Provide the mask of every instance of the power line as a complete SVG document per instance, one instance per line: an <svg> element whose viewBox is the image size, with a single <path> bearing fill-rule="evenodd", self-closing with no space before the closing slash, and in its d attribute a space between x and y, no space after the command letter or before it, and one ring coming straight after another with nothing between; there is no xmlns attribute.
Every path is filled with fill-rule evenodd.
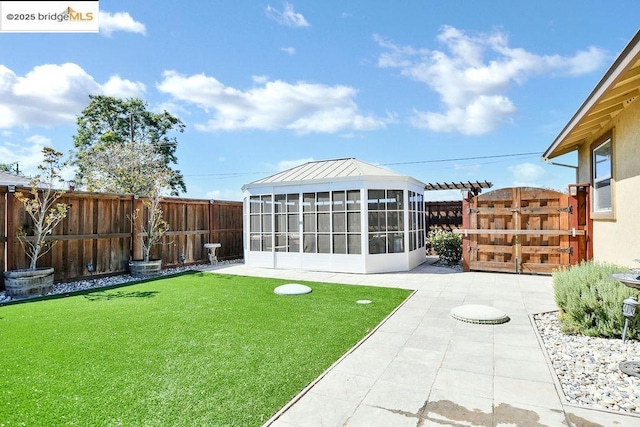
<svg viewBox="0 0 640 427"><path fill-rule="evenodd" d="M459 158L444 159L426 160L420 161L402 162L388 163L380 164L385 166L414 164L431 163L454 161L474 160L496 158L512 157L516 157L536 155L540 155L543 153L537 152L531 152L529 153L507 154L501 155L479 156Z"/></svg>
<svg viewBox="0 0 640 427"><path fill-rule="evenodd" d="M542 155L542 152L530 152L526 153L519 153L496 155L479 156L455 158L426 160L405 162L383 163L379 165L386 166L420 164L457 161L491 159L514 157L520 157L538 155ZM273 170L269 172L245 172L223 173L199 174L185 174L184 177L217 177L219 178L251 175L264 174L273 174Z"/></svg>

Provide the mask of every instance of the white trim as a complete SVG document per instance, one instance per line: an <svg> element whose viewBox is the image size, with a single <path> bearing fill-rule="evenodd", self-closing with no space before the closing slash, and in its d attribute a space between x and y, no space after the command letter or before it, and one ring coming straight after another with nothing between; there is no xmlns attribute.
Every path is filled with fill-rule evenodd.
<svg viewBox="0 0 640 427"><path fill-rule="evenodd" d="M593 185L593 199L594 197L593 210L594 213L603 213L612 212L612 207L613 203L612 196L613 172L613 149L612 138L609 137L593 149L591 154L592 160L592 175L591 177ZM596 162L596 151L608 144L609 146L609 174L598 178L596 176L597 167ZM608 208L602 209L597 209L599 196L602 192L597 190L597 184L607 180L609 180L609 204Z"/></svg>

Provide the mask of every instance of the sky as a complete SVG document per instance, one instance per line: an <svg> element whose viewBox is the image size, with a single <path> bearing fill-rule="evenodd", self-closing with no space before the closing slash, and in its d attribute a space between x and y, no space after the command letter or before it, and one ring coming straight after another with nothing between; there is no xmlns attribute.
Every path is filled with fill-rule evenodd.
<svg viewBox="0 0 640 427"><path fill-rule="evenodd" d="M242 185L306 162L353 157L429 183L488 181L495 187L532 186L564 190L575 181L575 169L542 163L541 154L550 145L639 28L640 4L637 0L602 1L598 0L477 1L429 0L218 1L186 2L155 0L101 0L98 33L0 33L0 163L18 163L21 173L34 174L44 146L71 153L77 118L89 102L89 94L143 98L151 111L168 111L184 122L185 132L173 134L178 138L178 166L185 178L188 199L242 200ZM461 191L426 191L426 200L460 200ZM576 165L571 154L554 160ZM71 180L73 170L64 171Z"/></svg>

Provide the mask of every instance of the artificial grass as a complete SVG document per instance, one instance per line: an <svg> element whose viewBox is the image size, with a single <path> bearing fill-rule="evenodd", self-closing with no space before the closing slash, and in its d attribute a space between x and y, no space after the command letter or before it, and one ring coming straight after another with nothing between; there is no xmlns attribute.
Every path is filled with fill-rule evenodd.
<svg viewBox="0 0 640 427"><path fill-rule="evenodd" d="M107 426L112 425L159 426L183 426L261 425L293 397L370 331L410 294L409 290L303 282L312 287L313 293L299 296L280 296L272 291L285 280L200 273L194 273L70 297L0 307L0 426L29 425ZM372 305L355 304L358 299L372 299Z"/></svg>

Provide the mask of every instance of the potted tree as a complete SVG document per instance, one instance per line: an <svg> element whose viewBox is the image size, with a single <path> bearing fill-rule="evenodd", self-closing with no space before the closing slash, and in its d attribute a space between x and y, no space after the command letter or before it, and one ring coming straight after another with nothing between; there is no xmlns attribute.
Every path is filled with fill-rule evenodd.
<svg viewBox="0 0 640 427"><path fill-rule="evenodd" d="M163 217L163 212L160 205L163 198L163 194L169 187L169 173L160 173L154 181L152 191L149 197L142 201L143 209L135 209L130 218L133 228L142 248L143 256L143 260L129 260L129 266L130 272L133 276L140 277L146 277L159 274L162 264L162 259L151 259L151 252L154 246L162 243L162 239L166 233L170 230L170 225Z"/></svg>
<svg viewBox="0 0 640 427"><path fill-rule="evenodd" d="M40 172L30 180L30 189L28 193L18 192L13 195L22 205L25 212L31 220L32 225L22 224L17 231L17 238L30 261L27 269L4 271L6 295L16 298L46 294L53 288L54 271L53 267L37 268L37 261L52 249L56 241L49 238L53 230L68 214L69 205L59 201L66 191L60 189L64 182L59 172L67 165L62 160L62 154L49 147L42 148L44 159L38 167Z"/></svg>

